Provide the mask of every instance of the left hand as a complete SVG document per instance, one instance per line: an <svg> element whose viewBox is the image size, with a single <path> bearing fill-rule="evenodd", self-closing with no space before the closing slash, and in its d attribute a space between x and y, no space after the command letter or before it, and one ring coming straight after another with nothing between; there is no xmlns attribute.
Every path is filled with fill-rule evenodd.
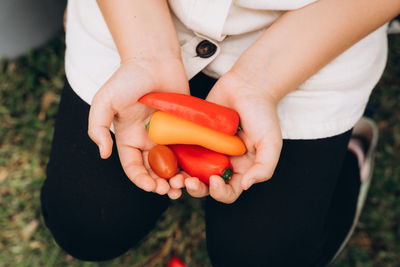
<svg viewBox="0 0 400 267"><path fill-rule="evenodd" d="M169 198L176 199L181 195L181 189L173 186L166 180L157 176L150 168L147 161L147 153L155 145L149 138L144 126L155 110L143 104L137 102L140 97L151 92L175 92L189 95L189 87L182 63L180 58L168 57L164 58L150 57L148 58L137 58L123 62L110 78L97 92L92 101L89 116L88 135L98 145L101 158L106 159L111 155L113 143L109 129L112 121L114 125L115 139L121 165L128 178L138 187L149 192L154 192L161 195L168 194ZM179 173L169 180L183 180L183 175Z"/></svg>
<svg viewBox="0 0 400 267"><path fill-rule="evenodd" d="M241 126L242 130L238 134L245 144L247 148L247 152L241 156L231 157L231 161L235 172L231 180L226 184L221 177L215 175L210 177L210 186L208 187L196 178L192 177L186 179L185 183L188 193L195 197L201 197L209 194L218 201L225 203L233 203L240 195L243 191L249 189L253 184L266 181L272 177L279 158L282 146L282 138L276 107L278 101L264 88L258 86L249 79L243 77L237 73L231 71L222 76L211 90L206 100L212 102L234 109L239 113Z"/></svg>

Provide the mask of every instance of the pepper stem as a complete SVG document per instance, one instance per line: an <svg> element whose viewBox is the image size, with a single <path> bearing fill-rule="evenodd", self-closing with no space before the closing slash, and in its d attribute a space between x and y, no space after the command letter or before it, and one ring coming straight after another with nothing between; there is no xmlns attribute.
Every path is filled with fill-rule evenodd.
<svg viewBox="0 0 400 267"><path fill-rule="evenodd" d="M232 168L226 168L220 176L222 177L225 182L228 182L231 178L233 174L233 172Z"/></svg>
<svg viewBox="0 0 400 267"><path fill-rule="evenodd" d="M149 131L150 123L149 121L145 126L145 128L148 132Z"/></svg>
<svg viewBox="0 0 400 267"><path fill-rule="evenodd" d="M243 129L241 127L239 124L236 132L236 134Z"/></svg>

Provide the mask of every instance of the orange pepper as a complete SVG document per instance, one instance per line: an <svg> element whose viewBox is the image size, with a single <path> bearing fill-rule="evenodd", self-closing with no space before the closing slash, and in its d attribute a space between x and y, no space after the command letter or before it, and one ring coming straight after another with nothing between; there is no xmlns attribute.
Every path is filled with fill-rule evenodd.
<svg viewBox="0 0 400 267"><path fill-rule="evenodd" d="M162 145L179 144L186 144L199 145L211 150L224 154L234 156L243 155L246 151L245 145L239 137L226 134L209 128L161 111L157 111L151 117L149 125L149 137L154 143Z"/></svg>

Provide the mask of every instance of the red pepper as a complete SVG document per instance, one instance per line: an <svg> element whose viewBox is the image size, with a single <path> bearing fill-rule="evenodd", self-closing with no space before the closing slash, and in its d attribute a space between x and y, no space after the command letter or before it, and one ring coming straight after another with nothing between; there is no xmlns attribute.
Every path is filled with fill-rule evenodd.
<svg viewBox="0 0 400 267"><path fill-rule="evenodd" d="M150 93L137 100L141 103L190 121L215 130L221 132L231 135L235 135L238 130L239 124L239 114L234 110L193 96L175 93Z"/></svg>
<svg viewBox="0 0 400 267"><path fill-rule="evenodd" d="M167 267L186 267L186 265L176 256L174 256L174 258L173 256L169 262Z"/></svg>
<svg viewBox="0 0 400 267"><path fill-rule="evenodd" d="M233 174L233 168L230 161L229 157L223 154L213 151L207 149L203 147L195 145L186 145L179 144L175 145L171 145L169 146L173 151L178 161L178 165L186 172L190 175L198 178L203 182L209 186L209 179L211 175L218 175L222 177L226 183L229 181Z"/></svg>

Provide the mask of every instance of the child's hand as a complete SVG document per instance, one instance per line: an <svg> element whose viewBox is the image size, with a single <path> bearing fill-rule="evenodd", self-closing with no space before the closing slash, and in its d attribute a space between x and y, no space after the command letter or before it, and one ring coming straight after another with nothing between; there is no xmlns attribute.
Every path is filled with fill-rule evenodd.
<svg viewBox="0 0 400 267"><path fill-rule="evenodd" d="M181 193L180 189L172 188L166 180L151 174L147 161L147 151L154 145L149 138L145 126L151 115L155 110L137 102L139 98L152 91L165 92L173 92L189 94L188 82L180 59L135 59L130 61L122 63L120 67L95 95L90 109L88 133L91 139L98 145L101 157L105 159L111 155L113 142L109 131L112 121L114 126L116 143L121 164L126 174L133 183L143 190L160 194L167 194L172 198L178 198ZM182 174L178 174L172 180L182 180Z"/></svg>
<svg viewBox="0 0 400 267"><path fill-rule="evenodd" d="M282 144L282 138L276 110L276 100L265 91L252 84L250 80L244 80L238 73L230 72L220 78L208 95L207 100L229 107L237 111L240 116L242 130L238 133L245 143L248 151L242 156L232 157L231 160L235 172L231 180L226 184L220 176L211 176L209 189L196 178L186 178L185 183L189 194L196 197L201 197L209 194L215 199L221 202L228 203L234 202L240 195L245 190L255 183L267 181L272 176L278 161L280 155Z"/></svg>

